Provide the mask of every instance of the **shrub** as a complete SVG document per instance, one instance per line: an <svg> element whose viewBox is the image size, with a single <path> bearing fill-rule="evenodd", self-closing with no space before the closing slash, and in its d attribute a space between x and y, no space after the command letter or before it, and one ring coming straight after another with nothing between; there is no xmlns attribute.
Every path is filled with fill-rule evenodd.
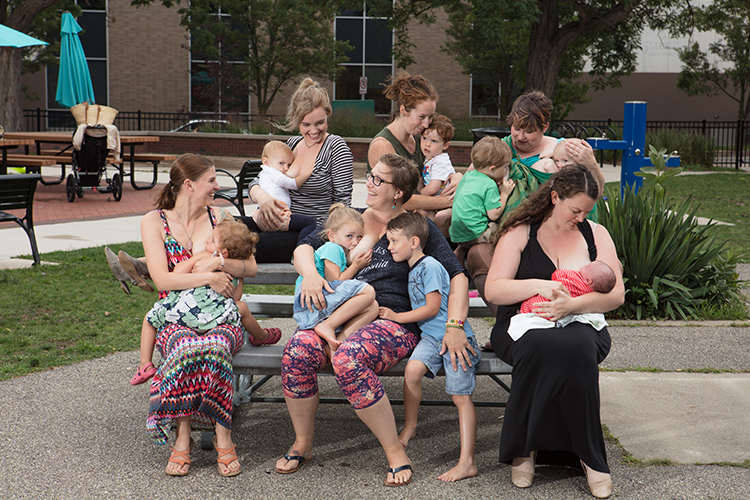
<svg viewBox="0 0 750 500"><path fill-rule="evenodd" d="M606 197L599 201L600 221L610 232L623 268L623 276L626 289L625 302L614 314L621 318L651 318L690 319L698 317L697 311L708 306L719 307L740 299L740 284L735 269L738 259L732 252L724 249L725 243L717 241L713 233L714 222L701 226L695 218L696 208L690 208L690 198L680 204L649 189L641 189L637 195L628 187L621 198L619 189L607 186Z"/></svg>
<svg viewBox="0 0 750 500"><path fill-rule="evenodd" d="M715 145L712 140L698 133L662 128L655 132L647 132L646 137L646 144L659 144L669 152L677 151L681 159L681 166L694 169L696 168L710 170L713 166L714 157L716 149Z"/></svg>
<svg viewBox="0 0 750 500"><path fill-rule="evenodd" d="M365 113L355 113L338 111L328 118L328 131L342 137L356 137L371 138L381 131L386 124L384 120L375 117L374 115Z"/></svg>

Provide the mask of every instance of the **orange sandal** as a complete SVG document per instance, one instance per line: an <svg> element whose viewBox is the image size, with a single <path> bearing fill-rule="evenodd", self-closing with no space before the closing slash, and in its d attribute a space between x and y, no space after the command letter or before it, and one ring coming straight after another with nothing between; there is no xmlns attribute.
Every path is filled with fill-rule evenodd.
<svg viewBox="0 0 750 500"><path fill-rule="evenodd" d="M217 463L218 461L217 468L219 474L224 477L230 477L237 476L241 471L241 467L234 471L230 470L228 473L223 472L222 465L227 469L229 468L229 464L235 461L238 461L238 457L235 452L236 445L232 445L232 447L228 449L222 449L217 446L216 441L216 437L214 434L213 442L214 447L218 454Z"/></svg>
<svg viewBox="0 0 750 500"><path fill-rule="evenodd" d="M170 447L172 453L168 461L168 466L170 462L171 463L180 464L180 469L184 468L184 465L191 465L190 453L192 449L194 442L191 436L190 442L190 446L187 450L181 451L175 450L174 447ZM189 469L183 472L177 471L170 471L169 469L165 469L165 474L173 476L185 476L189 473Z"/></svg>

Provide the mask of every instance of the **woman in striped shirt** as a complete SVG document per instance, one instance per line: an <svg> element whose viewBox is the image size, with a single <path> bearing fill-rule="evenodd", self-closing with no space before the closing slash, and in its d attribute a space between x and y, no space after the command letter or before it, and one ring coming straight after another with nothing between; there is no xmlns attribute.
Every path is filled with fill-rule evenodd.
<svg viewBox="0 0 750 500"><path fill-rule="evenodd" d="M294 154L294 160L287 174L293 178L314 162L315 166L311 176L299 189L290 191L291 207L265 193L255 181L250 186L250 196L259 206L260 216L266 227L280 227L287 207L294 213L315 218L320 226L325 222L330 205L338 202L350 207L353 182L353 157L350 149L341 137L329 133L327 120L332 111L327 91L316 82L308 78L303 80L291 98L287 113L286 125L280 128L289 131L299 128L300 135L290 138L287 142ZM297 240L296 232L261 232L250 218L242 218L250 229L259 233L260 238L255 259L259 262L290 262Z"/></svg>

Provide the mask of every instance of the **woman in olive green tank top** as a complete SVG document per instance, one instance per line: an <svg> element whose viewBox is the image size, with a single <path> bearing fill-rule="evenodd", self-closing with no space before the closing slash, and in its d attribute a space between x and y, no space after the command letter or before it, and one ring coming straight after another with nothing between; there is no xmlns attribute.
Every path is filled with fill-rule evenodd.
<svg viewBox="0 0 750 500"><path fill-rule="evenodd" d="M438 96L436 89L428 80L419 75L412 76L403 74L391 82L384 91L385 96L394 102L393 120L371 141L368 152L367 165L368 173L384 154L395 154L413 161L420 170L424 163L424 155L420 147L421 134L429 125L435 112ZM404 207L408 210L422 209L427 210L439 210L451 207L452 202L449 196L423 196L415 194ZM446 188L448 194L452 193L461 177L460 173L452 175Z"/></svg>

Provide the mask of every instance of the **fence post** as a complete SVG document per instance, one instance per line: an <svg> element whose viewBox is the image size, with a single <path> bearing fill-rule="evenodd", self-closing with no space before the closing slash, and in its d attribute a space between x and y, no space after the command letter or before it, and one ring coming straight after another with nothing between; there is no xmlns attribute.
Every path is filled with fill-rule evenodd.
<svg viewBox="0 0 750 500"><path fill-rule="evenodd" d="M36 131L41 131L41 109L38 107L36 111L37 111L36 116L37 120L37 126Z"/></svg>
<svg viewBox="0 0 750 500"><path fill-rule="evenodd" d="M742 162L742 152L743 142L742 140L744 133L743 127L744 123L743 119L738 119L737 123L736 134L736 145L735 149L736 153L735 158L735 170L739 170Z"/></svg>
<svg viewBox="0 0 750 500"><path fill-rule="evenodd" d="M139 131L143 130L141 128L141 111L140 108L137 112L137 130Z"/></svg>

